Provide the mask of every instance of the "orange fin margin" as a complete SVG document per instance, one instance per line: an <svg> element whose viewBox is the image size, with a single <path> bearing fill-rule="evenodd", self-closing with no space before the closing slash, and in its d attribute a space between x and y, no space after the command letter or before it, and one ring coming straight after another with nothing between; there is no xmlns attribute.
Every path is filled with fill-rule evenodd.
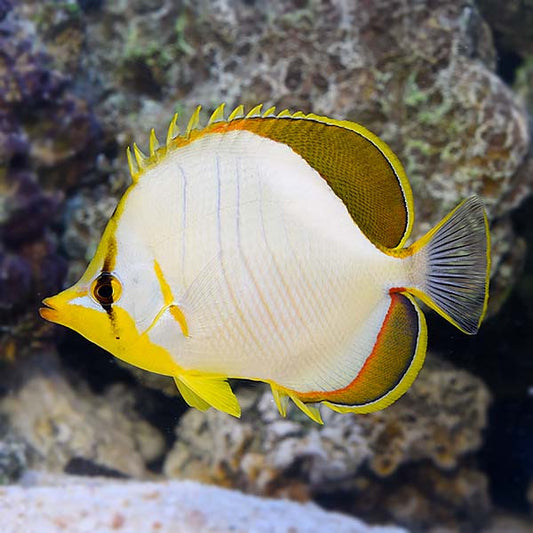
<svg viewBox="0 0 533 533"><path fill-rule="evenodd" d="M411 295L403 292L390 292L391 300L388 311L379 332L373 349L359 373L346 387L332 391L299 392L271 384L278 397L290 397L299 408L318 423L322 423L316 407L308 405L321 402L332 409L339 412L369 413L383 409L397 400L409 389L422 367L425 357L427 345L427 330L424 315ZM286 415L286 405L283 404L282 415ZM313 408L310 414L305 407Z"/></svg>
<svg viewBox="0 0 533 533"><path fill-rule="evenodd" d="M412 384L424 362L427 344L427 333L424 315L412 297L405 293L391 293L391 304L378 336L373 350L356 378L344 389L325 394L325 404L336 411L345 412L367 413L382 409L393 403L405 393Z"/></svg>

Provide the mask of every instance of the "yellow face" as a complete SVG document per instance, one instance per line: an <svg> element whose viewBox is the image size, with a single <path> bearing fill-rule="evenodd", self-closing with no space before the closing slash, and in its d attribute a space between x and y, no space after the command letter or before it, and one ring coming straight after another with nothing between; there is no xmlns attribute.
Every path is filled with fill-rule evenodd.
<svg viewBox="0 0 533 533"><path fill-rule="evenodd" d="M105 231L96 253L83 276L77 283L58 294L43 300L43 307L39 310L41 317L47 320L70 328L122 360L146 370L167 375L175 374L176 364L168 352L150 341L148 333L155 323L164 304L162 295L150 289L150 281L155 275L141 263L139 267L130 261L117 261L116 222L112 218ZM151 295L149 301L145 300L147 292ZM123 275L117 272L122 269Z"/></svg>
<svg viewBox="0 0 533 533"><path fill-rule="evenodd" d="M101 347L121 358L127 347L135 342L139 336L134 325L130 321L127 313L117 305L122 291L122 285L114 273L108 272L101 272L88 283L81 280L71 287L54 296L43 300L44 307L39 310L41 316L50 321L71 328Z"/></svg>

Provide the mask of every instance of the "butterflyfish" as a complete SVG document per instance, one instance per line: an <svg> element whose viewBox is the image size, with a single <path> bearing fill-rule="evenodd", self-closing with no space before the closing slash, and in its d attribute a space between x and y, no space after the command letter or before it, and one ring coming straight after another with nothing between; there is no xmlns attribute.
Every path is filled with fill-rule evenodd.
<svg viewBox="0 0 533 533"><path fill-rule="evenodd" d="M427 342L426 322L418 301L423 302L465 333L476 334L487 307L490 254L488 221L481 201L475 196L467 198L415 244L405 245L414 223L413 195L401 162L381 139L357 123L308 114L255 107L246 114L240 105L226 119L223 105L217 108L206 125L199 127L199 106L181 134L174 115L165 142L160 144L153 129L150 134L148 156L135 145L126 153L132 180L109 221L94 256L79 282L57 295L44 299L41 317L74 330L125 362L173 378L185 402L201 411L212 407L238 417L241 409L227 378L254 380L268 383L280 413L285 417L289 398L314 421L321 423L320 403L340 412L370 413L390 405L406 392L423 365Z"/></svg>

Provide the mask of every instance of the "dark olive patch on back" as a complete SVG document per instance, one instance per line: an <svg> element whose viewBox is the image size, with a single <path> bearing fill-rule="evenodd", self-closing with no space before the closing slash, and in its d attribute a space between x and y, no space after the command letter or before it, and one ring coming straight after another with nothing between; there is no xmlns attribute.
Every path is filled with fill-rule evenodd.
<svg viewBox="0 0 533 533"><path fill-rule="evenodd" d="M342 200L355 223L372 242L388 248L395 248L406 238L410 229L410 187L401 164L384 142L362 127L360 131L338 124L322 122L321 117L311 118L303 116L282 118L243 118L213 126L213 132L222 132L239 129L248 131L287 145L304 159L328 184L336 195Z"/></svg>

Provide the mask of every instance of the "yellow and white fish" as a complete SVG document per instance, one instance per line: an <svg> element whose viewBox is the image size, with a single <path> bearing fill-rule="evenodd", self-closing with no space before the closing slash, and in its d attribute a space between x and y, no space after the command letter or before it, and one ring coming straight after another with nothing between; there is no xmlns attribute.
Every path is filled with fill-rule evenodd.
<svg viewBox="0 0 533 533"><path fill-rule="evenodd" d="M489 233L484 208L475 196L464 201L422 239L405 248L413 223L412 191L399 160L382 140L360 125L310 114L264 111L258 106L245 115L241 105L224 119L224 106L220 106L203 129L198 129L199 107L181 135L173 117L164 146L160 146L152 129L149 156L144 156L135 144L127 153L133 182L120 201L105 230L97 250L84 275L73 287L43 301L42 317L75 330L119 358L143 369L173 377L186 403L199 409L216 408L239 417L240 408L226 378L242 378L269 383L281 415L286 415L288 397L311 418L320 423L319 402L341 412L369 413L388 406L407 391L423 364L427 340L425 318L414 297L420 299L465 333L475 334L485 313L488 293Z"/></svg>

